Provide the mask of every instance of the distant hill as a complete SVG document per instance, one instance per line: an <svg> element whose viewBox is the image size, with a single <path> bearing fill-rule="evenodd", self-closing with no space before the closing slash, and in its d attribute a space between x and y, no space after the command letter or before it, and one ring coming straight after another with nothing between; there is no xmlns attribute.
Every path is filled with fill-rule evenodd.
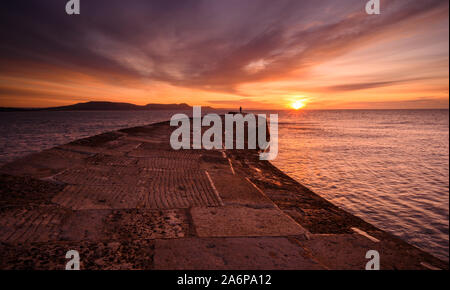
<svg viewBox="0 0 450 290"><path fill-rule="evenodd" d="M149 104L142 106L137 105L128 103L110 102L104 102L90 101L92 102L80 103L66 106L43 108L32 109L22 108L4 108L0 107L0 111L4 112L19 111L133 111L131 110L140 111L165 110L190 110L193 108L186 103L176 104ZM212 107L204 107L210 109Z"/></svg>

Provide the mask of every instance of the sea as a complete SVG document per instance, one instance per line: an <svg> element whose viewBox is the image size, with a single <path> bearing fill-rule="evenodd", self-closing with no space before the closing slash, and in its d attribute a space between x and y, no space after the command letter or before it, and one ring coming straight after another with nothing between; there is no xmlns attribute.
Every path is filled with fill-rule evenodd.
<svg viewBox="0 0 450 290"><path fill-rule="evenodd" d="M444 260L449 260L449 109L439 110L309 110L269 112L278 114L279 150L277 158L271 162L290 176L331 202L384 230L393 233L408 242ZM0 112L0 165L29 154L82 138L114 130L169 120L174 113L169 111L87 111L53 112L36 111L32 112Z"/></svg>

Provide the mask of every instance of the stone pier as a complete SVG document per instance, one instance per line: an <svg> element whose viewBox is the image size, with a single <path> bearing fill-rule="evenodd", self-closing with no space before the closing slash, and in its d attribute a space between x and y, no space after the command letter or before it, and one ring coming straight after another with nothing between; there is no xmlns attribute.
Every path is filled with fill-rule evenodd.
<svg viewBox="0 0 450 290"><path fill-rule="evenodd" d="M268 162L259 160L257 150L172 150L168 141L173 128L166 122L107 133L80 140L27 156L5 165L0 170L0 269L65 269L67 251L76 250L80 253L81 269L296 269L365 269L367 250L377 250L380 254L380 269L448 269L448 264L338 208L289 177Z"/></svg>

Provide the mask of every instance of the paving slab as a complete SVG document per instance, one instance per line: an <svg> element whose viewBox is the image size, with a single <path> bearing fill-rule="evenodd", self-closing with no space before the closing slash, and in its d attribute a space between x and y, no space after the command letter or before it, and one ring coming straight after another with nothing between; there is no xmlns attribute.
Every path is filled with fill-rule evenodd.
<svg viewBox="0 0 450 290"><path fill-rule="evenodd" d="M92 241L97 241L101 240L108 241L139 240L173 238L181 238L186 236L189 231L188 219L185 211L181 210L154 211L133 209L131 210L87 210L75 211L66 219L62 228L60 238L66 241L81 241L85 240Z"/></svg>
<svg viewBox="0 0 450 290"><path fill-rule="evenodd" d="M191 214L194 226L199 237L231 237L254 236L293 236L297 235L302 236L307 235L307 231L302 227L287 216L278 209L257 209L244 207L228 206L223 207L211 208L191 208Z"/></svg>
<svg viewBox="0 0 450 290"><path fill-rule="evenodd" d="M62 206L77 210L87 209L132 208L163 209L186 208L197 206L221 206L221 199L204 170L188 169L180 170L152 169L132 167L111 167L93 166L88 168L77 168L71 169L55 177L56 180L69 184L65 189L54 197L52 201Z"/></svg>
<svg viewBox="0 0 450 290"><path fill-rule="evenodd" d="M70 168L54 176L53 179L59 182L68 184L85 185L102 185L125 184L134 185L138 183L139 179L140 170L136 167L110 166L102 165L91 165L89 166L78 166Z"/></svg>
<svg viewBox="0 0 450 290"><path fill-rule="evenodd" d="M364 270L369 259L366 259L366 253L370 250L376 250L380 255L380 270L412 270L417 269L428 270L423 265L424 261L430 260L429 256L424 254L421 250L412 248L409 245L403 246L391 240L382 240L379 242L375 242L359 234L328 234L324 235L312 235L309 240L299 241L317 260L326 265L331 269L342 270ZM447 267L444 263L438 264L435 260L434 265L443 269Z"/></svg>
<svg viewBox="0 0 450 290"><path fill-rule="evenodd" d="M174 158L162 156L156 156L154 157L149 157L139 158L137 164L138 167L142 167L148 169L171 169L176 170L195 169L199 169L200 167L198 159L182 158Z"/></svg>
<svg viewBox="0 0 450 290"><path fill-rule="evenodd" d="M42 206L40 207L18 207L3 209L0 213L0 242L14 244L32 242L44 242L59 240L59 230L61 227L64 219L68 212L52 206Z"/></svg>
<svg viewBox="0 0 450 290"><path fill-rule="evenodd" d="M112 209L117 209L138 208L142 204L146 194L147 187L141 186L121 184L108 184L106 185L67 185L62 191L52 198L52 202L66 208L74 210Z"/></svg>
<svg viewBox="0 0 450 290"><path fill-rule="evenodd" d="M19 159L14 162L6 164L0 168L0 172L2 173L19 176L29 176L37 179L51 176L75 165L80 165L85 163L84 159L90 155L66 150L61 150L58 148L52 148L38 153L34 153Z"/></svg>
<svg viewBox="0 0 450 290"><path fill-rule="evenodd" d="M65 270L66 264L69 260L65 258L66 254L69 250L75 250L79 252L80 260L80 270L149 270L153 268L154 240L143 240L135 241L131 240L118 242L116 241L93 242L89 241L75 242L63 242L35 243L23 245L11 245L0 243L0 251L2 254L0 261L0 269L5 270Z"/></svg>
<svg viewBox="0 0 450 290"><path fill-rule="evenodd" d="M192 238L173 240L155 240L154 268L158 270L165 270L169 269L180 270L276 270L282 269L289 270L315 270L324 269L319 264L310 259L302 249L285 238L269 237L263 237L259 238Z"/></svg>
<svg viewBox="0 0 450 290"><path fill-rule="evenodd" d="M275 208L274 204L271 200L264 196L253 187L245 178L235 175L230 172L219 172L211 171L210 174L211 178L213 181L217 190L225 205L236 205L257 208Z"/></svg>
<svg viewBox="0 0 450 290"><path fill-rule="evenodd" d="M13 207L20 207L47 204L51 204L51 199L57 194L64 189L65 185L60 184L56 184L52 182L42 180L38 180L30 177L16 176L4 174L0 174L0 211Z"/></svg>
<svg viewBox="0 0 450 290"><path fill-rule="evenodd" d="M89 157L90 158L86 158L86 163L91 165L95 165L120 166L136 166L138 161L138 159L136 158L124 156L118 156L108 155L103 153L99 153Z"/></svg>
<svg viewBox="0 0 450 290"><path fill-rule="evenodd" d="M148 183L148 190L143 207L148 208L161 208L165 209L176 208L188 208L196 206L220 206L222 202L220 197L217 193L206 172L203 170L189 169L187 168L183 170L151 170L147 171Z"/></svg>
<svg viewBox="0 0 450 290"><path fill-rule="evenodd" d="M162 210L158 211L150 210L114 210L106 217L105 226L107 232L110 240L119 240L168 239L175 239L182 238L188 235L190 228L189 221L186 210Z"/></svg>

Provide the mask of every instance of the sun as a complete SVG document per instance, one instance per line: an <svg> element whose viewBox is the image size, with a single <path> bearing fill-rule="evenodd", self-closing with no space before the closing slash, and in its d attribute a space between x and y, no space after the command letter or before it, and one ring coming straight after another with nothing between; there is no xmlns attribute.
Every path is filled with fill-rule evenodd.
<svg viewBox="0 0 450 290"><path fill-rule="evenodd" d="M298 100L294 101L291 105L291 106L293 109L298 110L304 107L305 107L305 105L304 100Z"/></svg>

